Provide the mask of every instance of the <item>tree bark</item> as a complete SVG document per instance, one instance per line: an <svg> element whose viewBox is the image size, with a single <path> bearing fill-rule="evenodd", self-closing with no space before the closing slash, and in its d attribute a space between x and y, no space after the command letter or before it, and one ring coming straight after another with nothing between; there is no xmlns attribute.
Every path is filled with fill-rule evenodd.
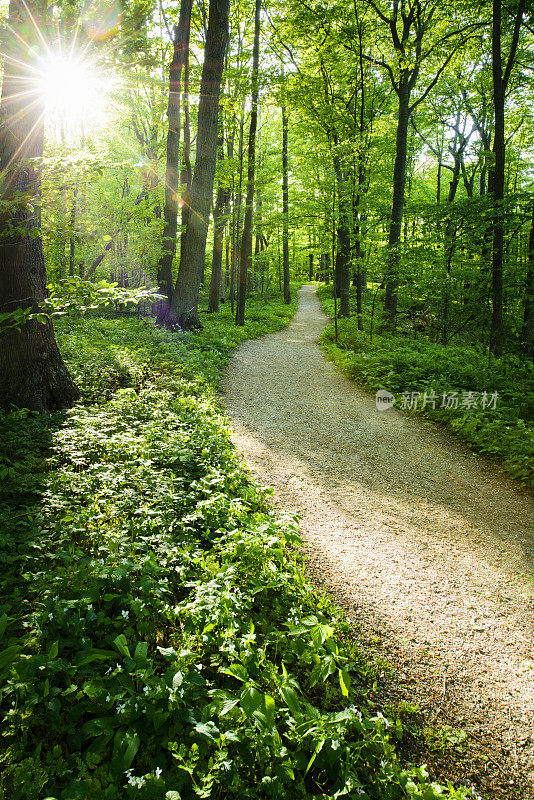
<svg viewBox="0 0 534 800"><path fill-rule="evenodd" d="M407 83L400 83L398 90L398 97L399 103L396 136L396 147L393 180L393 194L388 237L388 250L386 264L384 309L389 319L389 323L393 328L396 324L397 304L397 292L399 276L401 235L404 209L406 176L408 130L410 114L409 106L410 96L410 89Z"/></svg>
<svg viewBox="0 0 534 800"><path fill-rule="evenodd" d="M213 211L214 229L214 237L212 261L210 284L208 313L217 313L219 310L219 304L221 291L222 273L222 266L224 242L224 232L226 224L226 208L229 197L229 188L225 187L223 182L220 179L217 193L215 206ZM222 162L223 156L223 132L221 127L219 138L219 149L220 159Z"/></svg>
<svg viewBox="0 0 534 800"><path fill-rule="evenodd" d="M261 0L256 0L255 9L254 41L253 50L251 112L248 146L247 191L246 193L244 225L239 256L239 276L237 288L236 325L244 326L247 280L247 276L252 262L252 226L255 174L255 159L259 87L258 77L259 69L259 47Z"/></svg>
<svg viewBox="0 0 534 800"><path fill-rule="evenodd" d="M288 116L285 104L282 108L282 130L283 134L282 145L283 196L283 276L284 300L286 304L291 304L290 279L289 248L289 187L288 164Z"/></svg>
<svg viewBox="0 0 534 800"><path fill-rule="evenodd" d="M158 291L168 299L161 302L158 311L158 324L165 324L169 322L169 308L172 292L172 266L176 248L178 209L180 190L180 155L181 121L180 107L181 101L181 76L189 48L192 0L181 0L179 23L174 28L173 55L169 70L168 129L166 148L165 194L164 213L165 224L163 234L162 251L158 267Z"/></svg>
<svg viewBox="0 0 534 800"><path fill-rule="evenodd" d="M29 159L42 159L44 140L44 110L42 96L35 84L35 67L26 61L28 54L38 52L40 43L36 29L44 20L44 10L41 3L10 0L9 17L10 36L5 61L0 109L0 170L2 174L0 224L0 313L10 313L18 310L37 311L40 302L47 297L46 273L40 229L41 223L40 205L41 183L39 170ZM68 407L80 396L64 363L56 343L52 322L29 320L18 330L4 326L0 331L0 406L7 410L13 405L41 412L47 412Z"/></svg>
<svg viewBox="0 0 534 800"><path fill-rule="evenodd" d="M503 269L504 247L504 211L506 148L505 135L505 101L507 88L514 62L525 5L525 0L520 0L516 14L513 34L506 66L503 74L502 66L501 35L502 0L493 0L492 21L492 67L495 125L493 150L494 160L493 205L492 274L492 311L490 344L492 353L497 356L502 353L504 338L503 313Z"/></svg>
<svg viewBox="0 0 534 800"><path fill-rule="evenodd" d="M219 103L225 52L228 40L228 20L230 0L210 0L208 24L201 81L198 115L196 159L191 187L191 198L188 223L184 236L179 270L171 304L172 319L183 329L188 330L201 327L198 315L198 294L203 275L207 233L211 206L217 154Z"/></svg>
<svg viewBox="0 0 534 800"><path fill-rule="evenodd" d="M528 247L527 274L526 276L523 306L523 322L521 334L521 345L524 352L530 359L534 358L534 205L533 205Z"/></svg>

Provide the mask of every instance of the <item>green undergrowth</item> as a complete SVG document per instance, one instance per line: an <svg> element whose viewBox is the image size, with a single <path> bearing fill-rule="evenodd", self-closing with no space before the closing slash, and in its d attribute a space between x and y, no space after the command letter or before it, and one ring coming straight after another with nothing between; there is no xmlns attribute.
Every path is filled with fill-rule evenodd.
<svg viewBox="0 0 534 800"><path fill-rule="evenodd" d="M14 800L261 798L357 797L377 800L467 798L466 789L441 789L427 780L424 768L403 766L395 754L395 741L402 737L402 722L384 717L369 700L376 674L349 639L348 628L334 607L307 587L297 555L298 537L293 520L276 521L263 494L246 475L231 445L225 421L216 402L217 373L240 338L269 332L286 324L293 309L278 305L252 307L246 328L237 330L227 314L205 319L205 329L196 335L167 334L132 319L63 320L58 327L59 342L82 390L82 401L69 412L46 419L22 410L2 417L0 509L0 699L1 703L0 798Z"/></svg>
<svg viewBox="0 0 534 800"><path fill-rule="evenodd" d="M488 360L487 354L471 346L450 345L446 347L422 337L415 339L397 335L374 335L370 342L367 318L364 324L366 331L358 331L356 318L338 320L338 341L336 345L333 323L326 329L322 341L326 353L350 378L375 390L384 389L396 396L395 407L423 414L446 425L479 453L498 460L503 469L526 486L534 487L534 364L514 354ZM326 312L333 316L332 286L321 286L318 291ZM408 394L418 394L418 408L410 410ZM448 404L456 407L442 407L444 394ZM425 391L427 395L426 407L422 409ZM492 403L493 393L499 394Z"/></svg>

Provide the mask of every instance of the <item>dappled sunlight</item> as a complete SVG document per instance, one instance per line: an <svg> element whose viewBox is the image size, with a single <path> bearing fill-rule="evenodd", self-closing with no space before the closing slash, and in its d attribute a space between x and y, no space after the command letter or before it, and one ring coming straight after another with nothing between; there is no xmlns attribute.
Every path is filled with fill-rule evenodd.
<svg viewBox="0 0 534 800"><path fill-rule="evenodd" d="M374 399L339 373L314 344L326 322L309 290L302 290L298 315L288 330L240 347L226 378L227 406L232 421L234 442L259 482L275 487L276 505L285 511L299 514L310 575L341 601L351 618L383 629L387 658L389 642L396 641L403 670L415 672L424 664L427 675L437 674L440 684L455 680L454 702L465 711L483 715L484 724L507 727L510 719L534 719L534 692L532 684L534 639L529 608L534 605L533 566L534 517L528 494L437 426L402 414L395 409L378 412Z"/></svg>

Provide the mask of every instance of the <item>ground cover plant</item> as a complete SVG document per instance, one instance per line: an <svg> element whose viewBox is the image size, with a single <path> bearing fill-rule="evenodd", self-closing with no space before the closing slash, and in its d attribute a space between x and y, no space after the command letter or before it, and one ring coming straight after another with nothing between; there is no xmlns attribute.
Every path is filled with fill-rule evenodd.
<svg viewBox="0 0 534 800"><path fill-rule="evenodd" d="M386 389L397 398L396 407L422 414L445 424L478 452L498 460L504 470L527 486L534 487L534 367L531 361L518 355L509 354L488 359L488 354L479 347L467 344L444 346L423 336L415 338L401 334L375 333L370 339L370 315L364 314L364 331L359 331L356 318L339 319L337 344L333 324L326 329L322 340L325 352L350 378L375 390ZM333 317L334 312L331 286L322 286L317 290L326 312ZM433 392L436 398L422 409L422 402L411 410L408 395L417 394L423 399L425 391L429 398ZM474 405L462 408L462 399L473 393ZM488 407L481 408L482 393L486 393ZM490 400L495 391L499 395L493 408ZM455 408L455 398L460 400Z"/></svg>
<svg viewBox="0 0 534 800"><path fill-rule="evenodd" d="M243 330L234 327L230 316L208 317L203 331L193 335L165 333L132 318L64 319L57 327L62 349L82 391L82 401L67 413L44 418L23 410L2 416L0 663L1 714L0 795L4 800L102 798L260 798L357 797L378 799L468 797L466 788L443 789L427 780L424 768L402 766L395 754L395 741L402 736L402 723L386 717L366 699L376 676L348 638L346 625L325 599L318 599L305 583L296 555L297 535L293 521L277 522L267 507L265 494L249 480L231 446L214 390L218 371L239 339L284 326L294 308L258 303Z"/></svg>

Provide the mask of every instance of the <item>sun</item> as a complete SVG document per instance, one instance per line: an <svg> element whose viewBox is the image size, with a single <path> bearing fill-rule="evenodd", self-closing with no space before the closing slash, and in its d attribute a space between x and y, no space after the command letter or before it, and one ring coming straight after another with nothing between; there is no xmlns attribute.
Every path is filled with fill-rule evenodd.
<svg viewBox="0 0 534 800"><path fill-rule="evenodd" d="M70 56L50 54L41 66L40 86L44 99L48 121L72 132L77 128L92 129L99 126L105 117L107 100L107 89L106 82L93 64L86 60Z"/></svg>

